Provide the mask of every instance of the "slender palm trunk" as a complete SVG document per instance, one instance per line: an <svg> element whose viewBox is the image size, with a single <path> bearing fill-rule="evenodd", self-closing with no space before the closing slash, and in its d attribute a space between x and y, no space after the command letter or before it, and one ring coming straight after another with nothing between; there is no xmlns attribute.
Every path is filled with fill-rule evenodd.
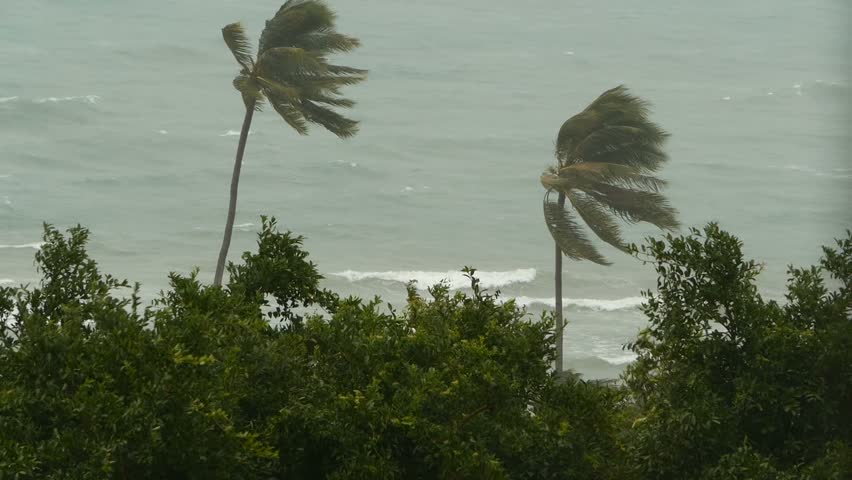
<svg viewBox="0 0 852 480"><path fill-rule="evenodd" d="M564 354L563 349L563 333L564 327L562 301L562 265L563 255L558 243L556 243L555 252L555 324L556 353L555 369L558 374L563 371ZM564 208L565 200L565 195L561 192L558 197L558 203L560 208Z"/></svg>
<svg viewBox="0 0 852 480"><path fill-rule="evenodd" d="M254 104L246 106L246 112L240 135L238 147L231 181L229 206L224 233L223 239L218 259L214 280L214 286L221 286L226 261L232 235L232 231L235 219L239 182L243 156L252 119L255 108Z"/></svg>

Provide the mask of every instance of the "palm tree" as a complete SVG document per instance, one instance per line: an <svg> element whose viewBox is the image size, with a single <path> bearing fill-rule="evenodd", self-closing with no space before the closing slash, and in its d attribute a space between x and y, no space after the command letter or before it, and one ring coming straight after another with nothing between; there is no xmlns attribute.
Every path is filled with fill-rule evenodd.
<svg viewBox="0 0 852 480"><path fill-rule="evenodd" d="M251 48L244 30L239 22L225 26L222 31L225 42L240 66L240 72L233 81L233 85L241 94L246 110L238 145L230 189L230 200L224 235L214 278L214 285L221 285L235 217L240 170L253 114L267 101L287 124L302 135L308 134L308 124L318 124L341 138L352 137L357 131L358 123L334 111L332 107L351 108L354 102L341 96L342 86L357 84L366 78L366 70L330 64L327 57L334 53L350 51L360 45L357 39L335 32L335 13L322 0L288 0L266 24L260 38L256 58L252 56Z"/></svg>
<svg viewBox="0 0 852 480"><path fill-rule="evenodd" d="M563 370L562 255L574 260L588 260L601 265L609 265L581 227L580 220L601 240L623 251L627 249L616 218L629 223L648 222L662 229L672 230L678 227L676 212L660 192L666 183L652 175L669 159L661 147L669 135L648 118L648 103L630 94L624 86L619 86L603 93L583 111L567 120L559 130L556 143L557 164L539 178L546 190L544 201L544 218L556 245L555 259L556 369L559 373ZM566 198L571 208L566 208Z"/></svg>

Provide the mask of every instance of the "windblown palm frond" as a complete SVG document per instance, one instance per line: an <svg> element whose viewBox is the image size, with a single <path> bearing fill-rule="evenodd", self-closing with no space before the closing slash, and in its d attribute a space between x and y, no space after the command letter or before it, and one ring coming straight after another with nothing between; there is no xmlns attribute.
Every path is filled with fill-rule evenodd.
<svg viewBox="0 0 852 480"><path fill-rule="evenodd" d="M589 240L580 225L574 218L572 214L553 200L547 191L543 204L545 221L553 237L565 256L577 260L590 260L599 264L605 265L609 264Z"/></svg>
<svg viewBox="0 0 852 480"><path fill-rule="evenodd" d="M333 11L321 0L289 0L279 9L272 19L268 20L260 38L259 49L261 54L269 48L284 47L293 47L304 48L309 45L316 45L319 39L338 36L334 30L336 17ZM353 47L358 46L358 41L353 38L341 36L349 40Z"/></svg>
<svg viewBox="0 0 852 480"><path fill-rule="evenodd" d="M350 51L360 46L357 39L335 32L335 13L322 0L288 0L278 11L272 19L268 20L260 38L256 61L251 58L251 51L242 27L238 24L227 25L223 30L225 42L243 68L233 84L241 93L247 106L252 105L256 108L267 99L273 108L294 130L303 135L308 133L308 124L318 124L343 139L357 133L358 122L336 112L332 108L352 108L356 102L341 96L342 87L359 83L366 78L367 70L330 64L327 57L331 54Z"/></svg>
<svg viewBox="0 0 852 480"><path fill-rule="evenodd" d="M561 165L569 165L574 163L603 161L605 155L607 163L615 163L635 166L647 171L655 171L668 158L661 148L668 136L666 132L648 119L649 107L648 103L628 93L626 87L619 86L605 92L584 110L566 121L558 132L556 146L556 155Z"/></svg>
<svg viewBox="0 0 852 480"><path fill-rule="evenodd" d="M674 229L678 227L676 212L660 192L666 186L666 182L649 174L658 170L669 159L662 148L668 134L648 118L649 106L647 102L629 93L623 85L605 92L580 113L572 117L561 126L556 141L557 167L549 169L540 179L547 192L554 191L564 195L575 212L598 238L624 251L625 247L616 218L630 223L647 222L663 229ZM555 202L545 201L545 219L554 239L564 254L572 259L584 259L603 264L608 264L586 238L566 207L561 207ZM563 218L561 222L553 224L555 218Z"/></svg>
<svg viewBox="0 0 852 480"><path fill-rule="evenodd" d="M306 120L300 111L293 107L292 103L285 99L283 101L279 96L268 96L270 102L275 110L288 125L301 135L306 135L308 132L308 125Z"/></svg>
<svg viewBox="0 0 852 480"><path fill-rule="evenodd" d="M252 50L244 29L241 24L237 22L225 26L222 30L223 37L225 42L237 61L243 68L246 72L250 70L253 62L252 57Z"/></svg>
<svg viewBox="0 0 852 480"><path fill-rule="evenodd" d="M366 70L330 64L327 58L332 54L349 51L359 46L358 39L335 32L335 13L321 0L288 0L266 24L260 38L255 59L244 29L239 23L230 24L221 29L224 41L241 67L232 85L240 92L246 109L237 149L231 181L228 214L213 282L214 286L221 286L234 225L241 166L254 113L267 101L284 121L299 134L307 135L309 124L319 125L341 138L352 137L358 130L358 122L339 114L334 108L352 108L355 102L342 96L343 87L359 83L366 79Z"/></svg>
<svg viewBox="0 0 852 480"><path fill-rule="evenodd" d="M679 227L679 223L676 218L676 210L670 206L666 198L662 194L634 189L627 189L611 185L601 184L595 189L586 192L593 198L624 220L630 223L648 222L664 230L673 230Z"/></svg>
<svg viewBox="0 0 852 480"><path fill-rule="evenodd" d="M620 230L616 222L611 213L596 200L581 192L571 192L567 197L573 207L585 223L597 237L609 244L625 252L627 247L621 236Z"/></svg>
<svg viewBox="0 0 852 480"><path fill-rule="evenodd" d="M579 188L584 187L591 188L600 183L606 183L631 188L638 188L658 192L667 185L665 181L649 175L644 175L641 168L619 164L596 162L581 162L558 169L556 174L551 178L544 180L552 184L556 187Z"/></svg>

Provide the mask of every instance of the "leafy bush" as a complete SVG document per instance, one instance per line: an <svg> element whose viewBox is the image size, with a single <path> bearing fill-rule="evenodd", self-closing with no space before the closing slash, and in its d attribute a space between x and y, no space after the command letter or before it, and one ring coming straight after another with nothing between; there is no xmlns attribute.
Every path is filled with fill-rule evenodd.
<svg viewBox="0 0 852 480"><path fill-rule="evenodd" d="M526 479L844 479L852 472L852 285L852 234L825 253L819 267L791 270L786 304L761 299L754 284L760 266L742 256L740 241L713 224L684 236L651 241L634 253L657 268L658 286L643 309L650 322L632 346L639 358L626 372L625 385L583 381L571 375L557 377L551 372L553 328L549 314L535 320L513 303L481 289L471 269L471 294L455 293L438 284L425 297L410 288L408 303L399 311L376 300L342 299L320 288L321 277L301 247L301 238L276 231L274 220L264 219L256 253L244 253L242 265L230 265L231 281L225 289L203 285L195 275L170 275L170 288L144 309L134 286L101 273L85 251L88 232L79 226L63 234L46 225L45 244L35 259L43 277L39 285L0 289L0 478L40 479L163 478L191 479L438 478ZM306 307L322 307L323 315L305 313Z"/></svg>
<svg viewBox="0 0 852 480"><path fill-rule="evenodd" d="M634 462L646 478L748 478L776 478L802 471L804 465L825 461L826 449L847 451L852 439L852 325L849 314L852 297L852 234L838 243L838 250L827 249L819 266L806 269L791 268L786 306L760 298L755 283L760 265L743 257L740 241L711 223L702 231L693 229L688 236L653 240L633 253L653 263L658 273L657 293L648 292L644 312L651 322L632 346L639 359L627 369L626 381L643 415L636 420L629 451ZM826 285L826 273L838 287L832 292ZM834 472L840 472L840 463L836 463Z"/></svg>
<svg viewBox="0 0 852 480"><path fill-rule="evenodd" d="M171 288L143 310L134 289L123 299L128 283L101 274L84 249L89 232L77 226L64 235L47 225L44 246L35 259L44 278L39 286L0 290L0 335L4 339L0 354L0 472L17 478L223 478L618 478L616 410L621 391L575 379L559 384L549 371L553 331L549 316L535 322L522 310L480 289L471 269L472 295L453 294L444 286L435 286L426 299L412 291L403 311L352 298L342 300L319 288L320 277L300 246L301 238L276 232L274 220L264 220L257 254L245 253L243 265L230 265L231 281L227 289L207 287L195 276L170 275ZM326 316L296 314L299 307L319 305L331 313ZM266 316L285 321L273 327Z"/></svg>

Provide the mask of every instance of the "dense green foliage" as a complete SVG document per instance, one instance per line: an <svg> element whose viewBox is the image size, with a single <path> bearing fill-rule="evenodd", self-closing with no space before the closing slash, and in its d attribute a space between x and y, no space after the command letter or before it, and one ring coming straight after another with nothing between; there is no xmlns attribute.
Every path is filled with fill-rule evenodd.
<svg viewBox="0 0 852 480"><path fill-rule="evenodd" d="M37 263L43 277L39 285L0 289L0 479L205 478L310 479L316 478L711 479L847 479L852 455L852 330L850 316L852 235L826 254L819 267L792 270L787 304L761 300L753 283L759 267L743 258L738 240L713 225L684 237L653 240L635 253L656 265L660 282L644 310L651 322L632 347L640 357L626 374L626 387L553 375L548 366L553 357L551 317L533 318L514 305L480 289L472 269L470 294L453 293L440 284L423 297L411 289L408 303L398 311L375 300L342 299L318 287L321 278L301 247L301 238L276 231L274 220L264 220L256 253L245 253L241 265L230 265L231 283L225 288L205 286L194 276L171 275L171 287L145 309L129 284L103 274L85 252L88 232L77 226L64 235L48 225Z"/></svg>
<svg viewBox="0 0 852 480"><path fill-rule="evenodd" d="M823 463L845 458L846 474L852 474L852 320L849 313L852 306L852 234L838 243L838 250L825 249L820 266L803 269L791 268L786 305L762 299L754 283L761 266L743 257L740 240L711 224L702 231L693 229L689 236L652 241L634 252L652 262L658 272L657 293L648 292L644 311L650 322L632 347L640 358L629 367L626 377L630 391L643 413L633 428L629 454L647 478L779 478L827 468ZM826 275L838 286L832 292L826 285Z"/></svg>
<svg viewBox="0 0 852 480"><path fill-rule="evenodd" d="M617 391L573 379L558 386L548 370L552 357L549 318L534 321L511 302L502 303L473 283L473 295L453 294L441 285L433 288L428 299L414 293L402 312L352 298L341 300L317 287L320 277L300 247L300 238L275 231L274 220L264 221L257 254L245 253L242 265L231 265L231 282L227 289L204 286L194 277L171 276L171 288L152 306L141 311L135 295L123 301L113 291L128 285L101 274L85 252L86 230L74 227L65 237L49 226L37 262L45 278L39 287L1 290L4 345L0 354L0 472L28 478L606 478L615 449ZM316 304L331 312L328 316L296 315L300 308ZM263 312L282 321L273 328Z"/></svg>

